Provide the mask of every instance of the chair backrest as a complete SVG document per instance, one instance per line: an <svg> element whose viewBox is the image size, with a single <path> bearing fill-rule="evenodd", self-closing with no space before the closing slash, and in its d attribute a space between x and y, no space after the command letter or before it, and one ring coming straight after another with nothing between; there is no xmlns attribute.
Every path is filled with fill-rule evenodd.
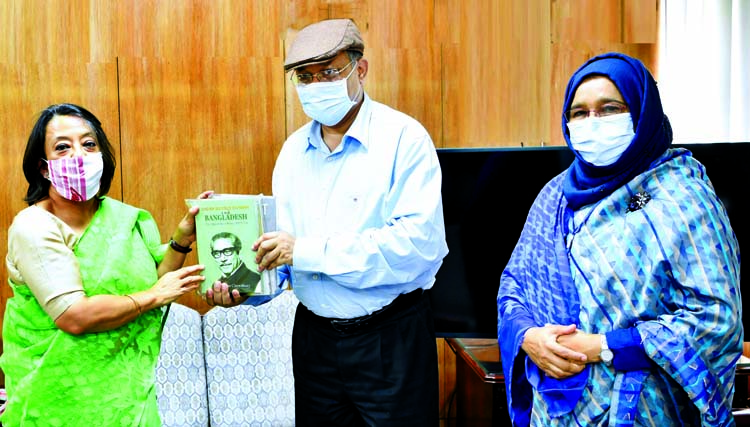
<svg viewBox="0 0 750 427"><path fill-rule="evenodd" d="M229 308L214 308L204 315L203 321L210 422L212 427L239 426L294 426L294 385L291 355L291 338L295 312L298 301L292 291L284 291L268 303L256 307L245 305Z"/></svg>
<svg viewBox="0 0 750 427"><path fill-rule="evenodd" d="M208 427L208 405L201 315L196 310L180 304L172 303L169 310L162 335L162 344L156 370L156 385L157 401L163 427Z"/></svg>

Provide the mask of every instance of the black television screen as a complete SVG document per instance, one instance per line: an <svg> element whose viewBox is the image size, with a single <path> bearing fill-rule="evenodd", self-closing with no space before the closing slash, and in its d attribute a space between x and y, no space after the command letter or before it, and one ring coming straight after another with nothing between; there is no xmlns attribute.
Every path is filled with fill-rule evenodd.
<svg viewBox="0 0 750 427"><path fill-rule="evenodd" d="M547 182L570 165L574 157L567 147L544 147L538 148L437 149L443 175L442 191L447 243L450 251L437 274L431 296L436 332L441 337L495 338L497 325L496 299L500 276L520 235L529 209L538 193ZM716 143L712 144L682 144L704 165L719 197L727 209L733 228L742 248L742 242L750 252L750 237L746 222L750 220L746 187L750 182L750 173L744 163L750 156L750 143Z"/></svg>

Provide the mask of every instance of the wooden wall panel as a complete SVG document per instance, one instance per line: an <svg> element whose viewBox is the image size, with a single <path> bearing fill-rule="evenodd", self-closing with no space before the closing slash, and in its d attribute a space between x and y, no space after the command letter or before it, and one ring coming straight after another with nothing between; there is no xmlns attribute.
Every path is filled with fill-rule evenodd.
<svg viewBox="0 0 750 427"><path fill-rule="evenodd" d="M287 3L286 10L286 28L297 31L308 25L330 17L331 12L330 7L325 1L317 0L297 0ZM349 14L349 17L359 22L359 18Z"/></svg>
<svg viewBox="0 0 750 427"><path fill-rule="evenodd" d="M658 42L659 0L623 0L623 42L628 43L644 43L655 44Z"/></svg>
<svg viewBox="0 0 750 427"><path fill-rule="evenodd" d="M271 176L275 158L284 139L282 78L280 58L208 60L202 62L172 61L152 59L124 59L120 61L122 120L124 202L144 207L151 211L160 226L163 240L167 240L186 209L184 200L208 189L224 193L271 194ZM203 311L209 309L200 298L191 296L182 301ZM196 262L193 253L187 262Z"/></svg>
<svg viewBox="0 0 750 427"><path fill-rule="evenodd" d="M619 43L622 39L622 0L552 0L553 20L555 24L552 29L552 38L554 43L563 40L571 40L588 41L593 40L608 43Z"/></svg>
<svg viewBox="0 0 750 427"><path fill-rule="evenodd" d="M29 62L48 63L85 62L90 58L89 49L90 32L98 28L89 24L89 3L84 1L68 2L60 2L44 0L4 0L0 20L3 30L2 50L0 48L0 62L12 63Z"/></svg>
<svg viewBox="0 0 750 427"><path fill-rule="evenodd" d="M441 99L441 77L440 46L436 39L434 23L434 9L432 0L417 0L406 2L398 0L389 0L370 3L370 21L362 26L368 30L362 34L366 44L365 55L369 62L369 70L365 85L365 89L371 98L404 112L418 120L427 130L437 146L442 146L442 107L436 100Z"/></svg>
<svg viewBox="0 0 750 427"><path fill-rule="evenodd" d="M441 97L441 83L439 46L426 44L423 48L370 48L366 56L369 63L368 76L365 81L365 91L374 100L406 113L418 120L427 130L436 146L442 147L442 107L438 101Z"/></svg>
<svg viewBox="0 0 750 427"><path fill-rule="evenodd" d="M434 0L413 0L406 2L399 0L384 0L370 3L369 20L363 30L367 30L367 36L365 40L371 47L390 48L412 48L429 50L431 44L436 41L435 14ZM420 70L413 70L416 72L407 75L419 75Z"/></svg>
<svg viewBox="0 0 750 427"><path fill-rule="evenodd" d="M320 13L326 13L325 18L333 19L334 18L349 18L354 20L362 32L367 31L367 26L365 23L369 22L370 18L368 15L371 9L371 4L385 4L386 1L393 1L391 0L383 0L375 2L371 0L320 0L316 2ZM290 18L290 23L293 23L294 28L301 29L304 25ZM303 3L308 3L308 0L302 0ZM409 0L422 2L425 0ZM402 2L403 6L408 2Z"/></svg>
<svg viewBox="0 0 750 427"><path fill-rule="evenodd" d="M276 156L285 137L283 77L283 49L280 29L285 12L282 2L192 1L175 0L154 2L130 1L102 8L102 13L112 24L112 42L97 52L103 56L115 54L120 58L120 77L124 151L124 162L127 166L124 176L124 201L150 210L159 224L163 239L167 239L185 210L184 198L193 197L205 189L230 193L271 193L271 175ZM197 295L183 297L182 302L204 312L209 308ZM197 262L191 254L186 263Z"/></svg>
<svg viewBox="0 0 750 427"><path fill-rule="evenodd" d="M447 31L449 40L458 40L445 45L442 52L443 64L443 112L444 147L473 147L539 145L548 138L548 109L550 70L549 5L543 2L481 0L469 3L455 2L448 3L447 14L455 19L448 21L456 29Z"/></svg>
<svg viewBox="0 0 750 427"><path fill-rule="evenodd" d="M127 0L115 2L107 0L91 0L93 22L101 23L102 39L91 40L93 58L106 57L193 58L222 57L227 58L250 57L276 57L281 55L282 45L280 35L285 12L285 3L280 1L196 0Z"/></svg>

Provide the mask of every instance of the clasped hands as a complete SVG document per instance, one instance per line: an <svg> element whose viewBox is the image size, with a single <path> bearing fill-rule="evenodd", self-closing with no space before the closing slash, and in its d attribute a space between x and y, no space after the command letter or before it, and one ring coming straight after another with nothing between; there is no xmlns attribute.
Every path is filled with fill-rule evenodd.
<svg viewBox="0 0 750 427"><path fill-rule="evenodd" d="M282 231L263 233L253 244L252 250L256 252L255 262L257 263L259 272L275 268L285 264L289 265L293 265L293 251L296 238L289 233ZM209 288L204 296L207 303L212 306L217 305L225 307L229 307L238 305L248 298L240 295L239 291L235 289L230 292L229 287L226 283L217 281Z"/></svg>
<svg viewBox="0 0 750 427"><path fill-rule="evenodd" d="M599 334L590 334L578 330L575 325L556 325L548 324L542 327L532 327L525 333L521 347L536 365L549 376L556 379L565 379L582 371L587 363L600 362L601 339Z"/></svg>

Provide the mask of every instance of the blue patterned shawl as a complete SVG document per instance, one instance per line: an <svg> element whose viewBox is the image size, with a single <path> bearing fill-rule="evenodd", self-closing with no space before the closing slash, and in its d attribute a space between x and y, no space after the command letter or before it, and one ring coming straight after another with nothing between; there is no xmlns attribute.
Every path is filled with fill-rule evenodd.
<svg viewBox="0 0 750 427"><path fill-rule="evenodd" d="M683 151L667 150L671 143L671 127L662 110L657 88L653 78L639 61L621 54L611 53L596 57L584 64L573 76L568 86L563 111L568 109L579 84L590 75L604 75L613 81L622 94L633 115L635 137L630 146L614 164L606 167L594 167L578 156L568 170L557 176L537 196L512 257L502 275L498 297L498 336L506 381L509 409L514 425L526 426L530 422L533 388L542 395L551 416L562 416L571 411L584 392L592 370L590 365L578 375L559 381L546 377L543 384L531 384L526 376L527 370L535 368L520 348L524 333L531 327L547 324L576 324L579 328L580 299L573 279L566 246L567 220L578 208L601 201L619 189L621 193L631 191L627 184L637 177L647 183L661 166L690 155ZM717 405L721 405L721 397L727 391L717 392L717 380L711 379L714 389L709 405L709 417L716 417ZM737 245L730 228L727 236L722 235L717 247L724 245L733 255ZM651 359L658 360L665 348L644 346ZM710 203L720 206L710 185L701 184ZM657 325L652 332L644 325L641 335L664 333L665 329ZM730 259L729 277L738 270L738 256ZM728 339L734 352L741 333L736 339L736 328ZM725 289L738 289L738 283L722 278ZM570 147L565 117L563 112L563 132ZM729 227L725 215L719 224ZM680 379L675 377L681 384L696 378ZM718 409L722 417L726 415L725 409ZM620 408L612 407L615 412L620 413ZM623 389L619 393L633 392ZM720 377L726 378L726 370Z"/></svg>

